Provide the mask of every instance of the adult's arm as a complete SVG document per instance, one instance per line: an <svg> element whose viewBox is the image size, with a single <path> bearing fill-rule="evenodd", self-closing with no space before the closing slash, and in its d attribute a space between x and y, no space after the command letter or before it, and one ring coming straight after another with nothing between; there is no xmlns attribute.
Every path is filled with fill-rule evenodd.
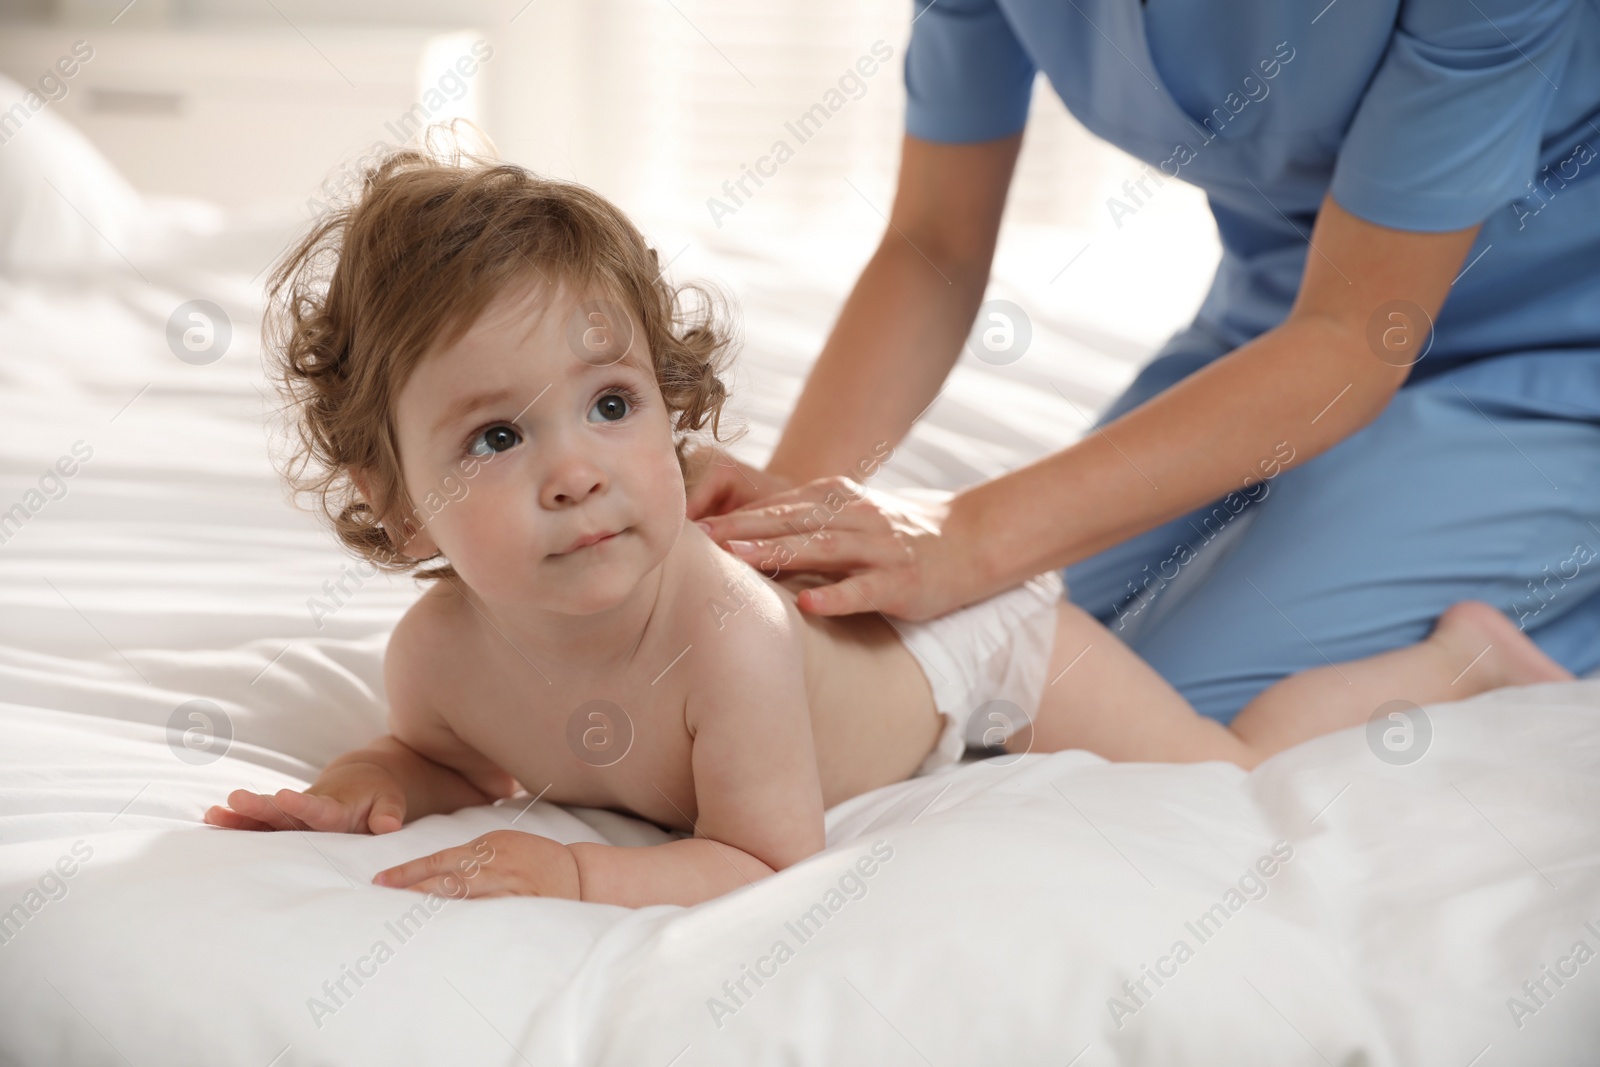
<svg viewBox="0 0 1600 1067"><path fill-rule="evenodd" d="M1317 218L1298 296L1284 322L1190 376L1072 446L962 494L953 502L947 528L980 568L979 593L996 591L1041 571L1075 562L1261 478L1263 464L1280 456L1283 442L1294 451L1285 468L1309 461L1377 418L1410 373L1411 361L1449 292L1479 227L1436 233L1397 230L1365 222L1325 196Z"/></svg>
<svg viewBox="0 0 1600 1067"><path fill-rule="evenodd" d="M838 510L822 534L790 532L836 484L817 482L774 497L770 504L711 519L713 538L756 540L746 559L786 559L785 568L843 572L846 579L802 594L802 607L825 615L876 609L906 618L926 618L985 597L1042 571L1070 564L1237 489L1286 443L1293 449L1292 467L1320 454L1376 418L1410 372L1396 352L1379 355L1368 342L1369 324L1393 302L1406 301L1431 323L1447 295L1479 227L1436 233L1397 230L1363 221L1329 198L1321 204L1298 296L1285 321L1064 450L958 494L942 510L903 521L871 496ZM834 436L858 448L864 434L847 420L863 418L853 375L840 368L807 411L796 415L784 437L814 447ZM910 334L915 315L900 306L879 327L885 333ZM934 394L925 384L890 409L895 416ZM969 301L950 352L953 356L977 303ZM837 445L826 455L834 470L806 469L808 475L837 472L841 458ZM941 212L925 207L926 225L938 230ZM1409 344L1420 345L1426 324L1414 322ZM833 365L849 368L852 353L842 348ZM904 432L880 416L866 425ZM925 353L937 362L945 347ZM938 363L940 381L950 364Z"/></svg>

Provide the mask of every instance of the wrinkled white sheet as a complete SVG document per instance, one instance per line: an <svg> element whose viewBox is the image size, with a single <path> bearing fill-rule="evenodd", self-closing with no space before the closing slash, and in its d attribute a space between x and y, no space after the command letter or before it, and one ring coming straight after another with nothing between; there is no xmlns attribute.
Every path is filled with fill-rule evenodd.
<svg viewBox="0 0 1600 1067"><path fill-rule="evenodd" d="M327 759L382 729L381 656L388 629L416 592L408 582L374 578L320 621L306 605L346 564L324 532L286 506L265 456L253 273L282 245L281 226L238 226L206 238L191 211L168 248L130 253L139 270L0 283L0 508L9 507L79 440L94 455L0 550L0 1064L349 1064L900 1064L1593 1064L1600 1033L1600 765L1600 682L1511 690L1429 712L1435 735L1424 758L1403 768L1378 761L1357 729L1306 744L1247 775L1229 766L1114 765L1077 752L962 767L863 796L828 812L828 851L780 875L697 908L626 909L531 899L458 902L418 915L415 896L366 884L378 868L510 824L560 839L649 844L661 831L612 814L515 803L426 819L386 837L233 834L200 826L199 814L233 787L303 786ZM1066 441L1129 376L1140 349L1090 322L1038 320L1035 357L1007 369L967 364L884 475L884 484L957 485L1014 466ZM745 304L747 351L736 387L753 459L770 446L850 273L797 247L776 251L700 248L694 272L719 271ZM162 340L171 308L196 296L218 301L234 316L235 347L207 368L179 363ZM213 701L233 736L224 758L196 765L167 723L191 699Z"/></svg>

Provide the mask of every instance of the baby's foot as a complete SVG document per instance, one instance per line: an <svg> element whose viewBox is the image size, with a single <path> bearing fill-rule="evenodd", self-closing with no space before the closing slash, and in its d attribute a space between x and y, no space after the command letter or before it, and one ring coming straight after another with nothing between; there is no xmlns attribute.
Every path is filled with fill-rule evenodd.
<svg viewBox="0 0 1600 1067"><path fill-rule="evenodd" d="M1460 673L1455 681L1475 692L1509 686L1551 681L1571 680L1574 676L1544 653L1502 613L1487 602L1469 600L1454 604L1441 615L1428 639L1439 644Z"/></svg>

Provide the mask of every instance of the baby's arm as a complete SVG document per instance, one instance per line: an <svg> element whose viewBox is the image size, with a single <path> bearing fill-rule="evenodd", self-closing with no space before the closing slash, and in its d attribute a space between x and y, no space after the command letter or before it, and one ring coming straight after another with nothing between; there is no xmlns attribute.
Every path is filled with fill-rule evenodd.
<svg viewBox="0 0 1600 1067"><path fill-rule="evenodd" d="M381 834L397 830L406 822L434 813L446 813L511 795L515 787L478 786L471 778L427 757L390 734L331 761L305 792L283 789L270 796L239 789L229 794L228 807L214 806L206 812L205 822L231 829L264 830L306 829L325 832Z"/></svg>
<svg viewBox="0 0 1600 1067"><path fill-rule="evenodd" d="M228 807L212 806L204 821L224 828L255 830L309 829L326 832L387 833L428 814L446 813L514 794L518 785L510 775L458 738L427 697L432 668L423 652L428 645L410 613L393 634L384 661L385 685L390 705L390 734L330 761L306 792L284 789L271 796L237 789L228 796Z"/></svg>
<svg viewBox="0 0 1600 1067"><path fill-rule="evenodd" d="M652 847L621 847L590 843L561 844L536 835L504 830L379 873L377 884L455 895L462 885L466 895L535 894L636 907L662 903L694 905L755 881L824 848L822 792L817 768L799 636L787 629L787 621L762 620L752 611L705 643L709 655L686 713L693 739L692 762L695 797L694 837Z"/></svg>
<svg viewBox="0 0 1600 1067"><path fill-rule="evenodd" d="M570 845L578 863L583 899L637 906L653 903L694 904L748 884L824 848L823 807L799 637L786 623L749 617L714 636L714 661L686 711L693 740L692 766L697 806L694 837L651 848L625 848L585 843Z"/></svg>

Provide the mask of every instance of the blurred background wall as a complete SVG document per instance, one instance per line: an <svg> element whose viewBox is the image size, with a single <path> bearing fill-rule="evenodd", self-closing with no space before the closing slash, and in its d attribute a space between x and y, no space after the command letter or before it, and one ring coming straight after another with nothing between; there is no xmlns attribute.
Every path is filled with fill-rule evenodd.
<svg viewBox="0 0 1600 1067"><path fill-rule="evenodd" d="M906 0L284 0L0 0L0 71L27 89L75 47L93 52L48 105L73 122L145 193L206 198L237 212L313 212L328 190L373 148L401 143L421 120L466 116L482 125L504 158L597 188L676 248L697 242L828 243L851 278L883 231L897 164L903 109L902 59L912 11ZM1122 308L1128 338L1148 347L1193 315L1216 258L1214 230L1199 192L1174 182L1118 226L1106 204L1142 166L1084 132L1040 77L1007 214L998 273L1025 274L1032 299L1070 314L1073 305ZM875 48L893 53L803 145L786 130ZM728 214L708 202L734 206L726 190L780 138L795 148L795 155Z"/></svg>

